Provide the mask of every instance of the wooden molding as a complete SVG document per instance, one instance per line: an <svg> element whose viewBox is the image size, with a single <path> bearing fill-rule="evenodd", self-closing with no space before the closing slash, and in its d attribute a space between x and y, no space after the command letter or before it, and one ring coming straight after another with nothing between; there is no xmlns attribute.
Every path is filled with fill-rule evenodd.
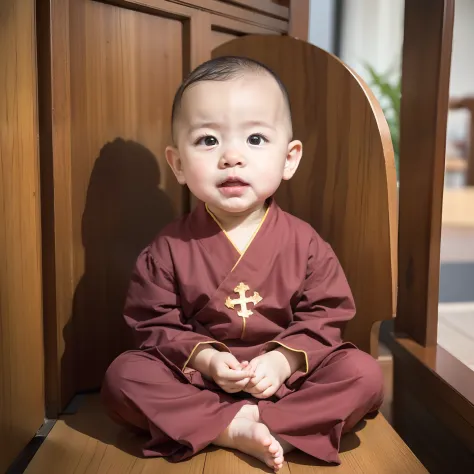
<svg viewBox="0 0 474 474"><path fill-rule="evenodd" d="M241 6L250 10L259 12L279 18L285 20L289 20L289 8L285 6L276 4L271 0L257 0L259 1L251 0L221 0L223 2L236 5Z"/></svg>
<svg viewBox="0 0 474 474"><path fill-rule="evenodd" d="M309 35L309 16L310 12L309 7L309 0L292 0L290 3L290 23L288 33L288 35L296 38L301 40L308 41Z"/></svg>
<svg viewBox="0 0 474 474"><path fill-rule="evenodd" d="M443 474L447 472L472 472L474 465L474 372L440 346L425 347L404 336L388 332L383 339L393 353L394 372L393 417L394 427L415 454L433 474Z"/></svg>
<svg viewBox="0 0 474 474"><path fill-rule="evenodd" d="M246 23L230 18L223 16L215 14L210 14L211 20L212 30L226 33L233 34L236 36L241 36L253 34L265 35L269 35L276 34L277 32L254 24Z"/></svg>
<svg viewBox="0 0 474 474"><path fill-rule="evenodd" d="M69 2L53 0L49 2L42 2L38 11L38 59L40 114L40 136L42 208L43 254L43 275L44 285L43 304L45 343L45 383L46 413L48 417L55 417L61 408L61 400L68 400L74 395L74 388L69 384L64 384L60 377L62 364L69 364L64 358L65 350L64 340L62 331L71 317L71 305L74 293L73 277L72 222L71 193L70 143L71 115L69 69ZM50 47L51 36L55 38L54 56Z"/></svg>
<svg viewBox="0 0 474 474"><path fill-rule="evenodd" d="M422 345L436 345L441 225L449 87L454 11L454 0L421 0L416 2L406 2L403 56L400 145L399 244L399 286L396 330L406 334Z"/></svg>
<svg viewBox="0 0 474 474"><path fill-rule="evenodd" d="M183 19L188 18L192 15L192 12L199 11L223 17L224 18L257 27L266 29L275 33L287 33L289 28L288 21L283 19L277 18L244 8L216 0L189 1L181 0L101 0L106 3L149 13L157 12L162 16L166 14L173 18Z"/></svg>

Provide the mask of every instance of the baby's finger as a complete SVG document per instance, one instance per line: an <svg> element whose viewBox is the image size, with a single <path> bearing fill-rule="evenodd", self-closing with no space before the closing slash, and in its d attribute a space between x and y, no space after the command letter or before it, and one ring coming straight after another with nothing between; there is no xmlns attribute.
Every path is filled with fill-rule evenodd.
<svg viewBox="0 0 474 474"><path fill-rule="evenodd" d="M231 385L234 387L239 389L240 390L244 389L247 385L249 382L250 378L247 378L237 382L233 382Z"/></svg>
<svg viewBox="0 0 474 474"><path fill-rule="evenodd" d="M265 375L263 374L259 374L261 375L254 376L250 378L250 386L252 387L256 387L265 377Z"/></svg>
<svg viewBox="0 0 474 474"><path fill-rule="evenodd" d="M257 397L263 399L268 398L275 394L279 388L275 387L273 384L265 390Z"/></svg>
<svg viewBox="0 0 474 474"><path fill-rule="evenodd" d="M259 382L255 387L255 389L257 393L262 393L270 387L272 386L272 382L269 378L265 378Z"/></svg>
<svg viewBox="0 0 474 474"><path fill-rule="evenodd" d="M241 370L243 370L247 372L249 377L251 377L254 375L255 371L255 370L250 364L248 361L243 361L241 364Z"/></svg>
<svg viewBox="0 0 474 474"><path fill-rule="evenodd" d="M266 375L265 372L264 367L260 366L258 367L257 367L254 374L251 379L252 383L255 385L259 383Z"/></svg>
<svg viewBox="0 0 474 474"><path fill-rule="evenodd" d="M258 365L255 366L249 365L248 370L249 368L250 375L253 376L256 374L258 367Z"/></svg>
<svg viewBox="0 0 474 474"><path fill-rule="evenodd" d="M225 365L234 370L241 370L241 365L234 355L225 352L220 355L221 360Z"/></svg>
<svg viewBox="0 0 474 474"><path fill-rule="evenodd" d="M254 385L253 387L249 389L249 393L254 394L259 394L261 393L268 388L271 384L271 380L265 377L259 383Z"/></svg>
<svg viewBox="0 0 474 474"><path fill-rule="evenodd" d="M225 385L220 385L223 390L228 393L236 393L242 390L238 387L236 387L231 385L227 385L223 384Z"/></svg>
<svg viewBox="0 0 474 474"><path fill-rule="evenodd" d="M220 379L232 382L240 381L246 378L249 378L249 373L245 370L234 370L227 368L221 368L218 372L217 374L219 378Z"/></svg>
<svg viewBox="0 0 474 474"><path fill-rule="evenodd" d="M250 389L251 390L256 386L254 385L251 378L249 378L249 380L245 386L243 388L244 391L248 393L250 393Z"/></svg>
<svg viewBox="0 0 474 474"><path fill-rule="evenodd" d="M253 359L249 362L249 366L253 371L254 369L255 371L259 364L259 359Z"/></svg>

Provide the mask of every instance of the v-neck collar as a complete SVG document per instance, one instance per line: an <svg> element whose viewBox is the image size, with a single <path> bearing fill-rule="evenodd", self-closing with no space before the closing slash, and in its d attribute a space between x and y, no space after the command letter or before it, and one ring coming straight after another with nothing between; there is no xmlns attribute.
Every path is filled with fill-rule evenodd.
<svg viewBox="0 0 474 474"><path fill-rule="evenodd" d="M250 246L264 223L269 213L271 206L271 201L267 204L267 208L257 227L248 241L244 249L241 251L231 238L228 233L223 227L217 218L212 212L209 208L207 204L205 204L205 208L207 212L219 227L222 232L240 256L239 261L243 257L247 250Z"/></svg>
<svg viewBox="0 0 474 474"><path fill-rule="evenodd" d="M276 214L277 207L272 197L269 201L267 210L259 226L254 233L244 252L240 252L224 232L217 220L213 218L211 214L207 212L205 204L201 201L191 214L188 223L191 235L216 261L220 262L219 267L225 272L232 272L241 261L244 256L248 254L248 251L254 248L253 244L274 219Z"/></svg>

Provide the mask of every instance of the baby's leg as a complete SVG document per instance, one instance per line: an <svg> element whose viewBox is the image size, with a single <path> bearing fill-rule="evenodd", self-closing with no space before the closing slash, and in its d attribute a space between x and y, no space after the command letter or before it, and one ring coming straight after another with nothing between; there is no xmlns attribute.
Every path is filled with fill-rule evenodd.
<svg viewBox="0 0 474 474"><path fill-rule="evenodd" d="M214 444L220 446L238 450L254 457L260 460L276 471L280 470L284 462L283 454L283 450L280 444L270 433L267 427L260 422L258 407L254 404L250 404L242 407L228 427L214 440Z"/></svg>
<svg viewBox="0 0 474 474"><path fill-rule="evenodd" d="M342 349L331 354L320 366L310 373L300 389L283 397L275 403L263 400L258 404L262 420L269 428L274 437L280 441L285 452L292 446L326 462L340 463L338 452L342 434L350 430L368 413L376 410L380 407L383 397L383 379L381 370L376 360L369 355L356 349Z"/></svg>
<svg viewBox="0 0 474 474"><path fill-rule="evenodd" d="M212 443L230 424L242 407L249 402L238 400L223 392L201 389L189 383L171 370L153 353L140 351L131 351L121 355L111 364L105 376L102 388L102 400L111 418L126 427L147 432L151 435L151 440L144 445L143 452L145 456L166 456L172 461L178 461L188 458Z"/></svg>

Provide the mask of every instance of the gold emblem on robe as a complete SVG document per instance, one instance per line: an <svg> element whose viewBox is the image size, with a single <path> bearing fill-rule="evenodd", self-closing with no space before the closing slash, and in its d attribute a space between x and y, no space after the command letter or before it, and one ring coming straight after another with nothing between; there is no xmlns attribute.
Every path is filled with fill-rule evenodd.
<svg viewBox="0 0 474 474"><path fill-rule="evenodd" d="M230 309L235 309L235 305L240 305L240 310L236 311L238 315L243 318L247 318L254 313L247 307L247 304L252 303L255 305L261 301L262 299L258 292L254 292L252 296L246 297L246 291L250 290L249 286L242 282L240 282L238 286L234 289L235 293L239 294L239 299L232 299L228 296L224 304Z"/></svg>

